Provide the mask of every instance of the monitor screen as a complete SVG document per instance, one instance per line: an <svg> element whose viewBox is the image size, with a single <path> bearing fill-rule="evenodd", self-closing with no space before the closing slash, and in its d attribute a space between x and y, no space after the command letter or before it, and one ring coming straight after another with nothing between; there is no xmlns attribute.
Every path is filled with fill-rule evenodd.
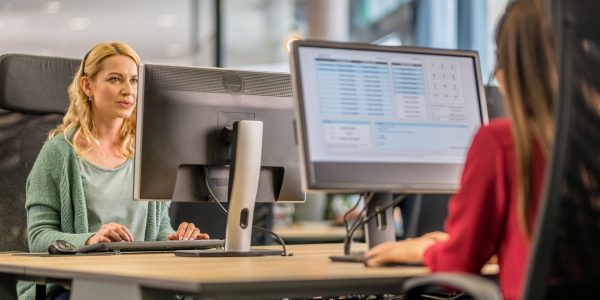
<svg viewBox="0 0 600 300"><path fill-rule="evenodd" d="M229 166L232 156L230 129L235 121L244 120L263 121L262 157L256 202L291 201L304 201L304 195L300 182L298 147L296 143L293 124L294 112L290 74L238 71L210 68L183 67L145 64L140 67L140 80L138 100L134 186L134 199L141 200L203 201L209 199L208 184L219 200L225 202L228 198Z"/></svg>
<svg viewBox="0 0 600 300"><path fill-rule="evenodd" d="M305 166L305 183L309 189L330 190L360 190L416 192L452 192L458 187L460 175L471 140L477 129L488 120L477 52L471 51L441 50L405 47L394 47L315 41L296 41L293 46L291 64L297 101L297 112Z"/></svg>

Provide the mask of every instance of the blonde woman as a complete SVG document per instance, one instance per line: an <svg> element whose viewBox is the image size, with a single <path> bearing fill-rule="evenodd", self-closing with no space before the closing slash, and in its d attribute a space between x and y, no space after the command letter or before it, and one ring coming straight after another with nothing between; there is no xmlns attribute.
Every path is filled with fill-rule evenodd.
<svg viewBox="0 0 600 300"><path fill-rule="evenodd" d="M133 159L134 151L139 57L132 48L122 42L98 43L86 54L68 89L70 104L62 123L49 133L49 138L40 152L28 178L26 192L26 205L28 220L28 239L30 252L45 252L50 242L63 239L78 247L103 242L122 241L207 239L208 235L203 233L191 223L182 223L175 232L171 226L168 211L168 202L133 202ZM21 298L32 298L33 289L19 288ZM56 297L56 286L49 285L47 296Z"/></svg>
<svg viewBox="0 0 600 300"><path fill-rule="evenodd" d="M504 96L509 118L492 121L489 125L481 128L474 138L467 157L459 190L450 203L444 233L439 232L427 234L419 238L379 245L366 253L370 258L366 264L373 266L394 262L422 262L433 271L447 271L479 273L482 267L493 255L497 255L500 269L498 278L505 299L518 299L526 268L532 230L539 202L546 163L551 149L553 128L552 105L553 95L557 81L551 40L544 9L534 1L515 1L509 5L499 25L496 38L497 50L497 60L496 77Z"/></svg>

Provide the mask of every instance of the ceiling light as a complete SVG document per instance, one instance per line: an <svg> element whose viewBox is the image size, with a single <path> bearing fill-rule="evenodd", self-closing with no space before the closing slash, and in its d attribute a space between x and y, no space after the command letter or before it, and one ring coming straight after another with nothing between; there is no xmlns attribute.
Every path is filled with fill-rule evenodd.
<svg viewBox="0 0 600 300"><path fill-rule="evenodd" d="M165 14L159 16L157 22L159 28L170 28L174 27L177 22L177 16L172 14Z"/></svg>
<svg viewBox="0 0 600 300"><path fill-rule="evenodd" d="M61 9L61 3L58 1L50 1L45 4L45 12L48 14L57 14Z"/></svg>
<svg viewBox="0 0 600 300"><path fill-rule="evenodd" d="M81 31L86 30L90 23L89 19L85 17L74 17L76 18L72 18L70 22L70 27L72 31Z"/></svg>

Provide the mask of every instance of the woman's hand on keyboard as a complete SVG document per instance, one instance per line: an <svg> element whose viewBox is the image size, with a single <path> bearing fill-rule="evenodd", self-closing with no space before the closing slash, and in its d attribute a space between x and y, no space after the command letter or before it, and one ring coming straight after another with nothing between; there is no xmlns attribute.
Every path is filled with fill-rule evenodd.
<svg viewBox="0 0 600 300"><path fill-rule="evenodd" d="M134 237L127 228L123 225L115 223L110 223L108 224L103 224L99 230L91 237L86 241L86 245L89 245L106 242L134 241Z"/></svg>
<svg viewBox="0 0 600 300"><path fill-rule="evenodd" d="M202 240L209 239L209 235L205 233L201 233L200 229L196 227L193 223L183 222L179 226L176 233L169 234L167 237L170 240Z"/></svg>

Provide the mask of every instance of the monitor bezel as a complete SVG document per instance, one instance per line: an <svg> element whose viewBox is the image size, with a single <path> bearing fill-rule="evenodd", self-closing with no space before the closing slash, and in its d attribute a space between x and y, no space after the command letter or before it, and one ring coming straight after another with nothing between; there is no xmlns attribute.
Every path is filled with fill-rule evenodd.
<svg viewBox="0 0 600 300"><path fill-rule="evenodd" d="M464 57L472 59L476 81L476 90L479 100L480 121L482 125L488 124L488 116L485 92L481 73L481 69L478 52L470 50L462 50L440 49L406 46L386 46L367 44L317 40L296 40L291 43L290 56L290 71L292 75L292 86L295 98L296 126L299 146L300 162L301 166L300 170L303 187L307 190L319 191L338 192L387 191L418 193L454 193L458 187L459 178L457 178L457 184L448 186L444 188L437 188L393 183L389 184L378 182L370 183L363 186L357 186L356 182L316 182L315 177L315 165L310 156L307 133L307 127L305 123L304 90L301 77L299 50L303 47L383 52L451 56ZM376 166L375 162L366 164L367 165ZM380 164L383 168L386 164Z"/></svg>
<svg viewBox="0 0 600 300"><path fill-rule="evenodd" d="M144 86L145 70L146 66L143 63L138 66L138 81L142 84L138 84L138 90L136 108L136 126L135 141L136 149L134 157L134 168L133 199L137 201L167 201L164 199L142 199L141 196L140 185L141 187L141 168L142 136L142 132L139 128L143 127L143 123L144 119L143 115L144 103Z"/></svg>

